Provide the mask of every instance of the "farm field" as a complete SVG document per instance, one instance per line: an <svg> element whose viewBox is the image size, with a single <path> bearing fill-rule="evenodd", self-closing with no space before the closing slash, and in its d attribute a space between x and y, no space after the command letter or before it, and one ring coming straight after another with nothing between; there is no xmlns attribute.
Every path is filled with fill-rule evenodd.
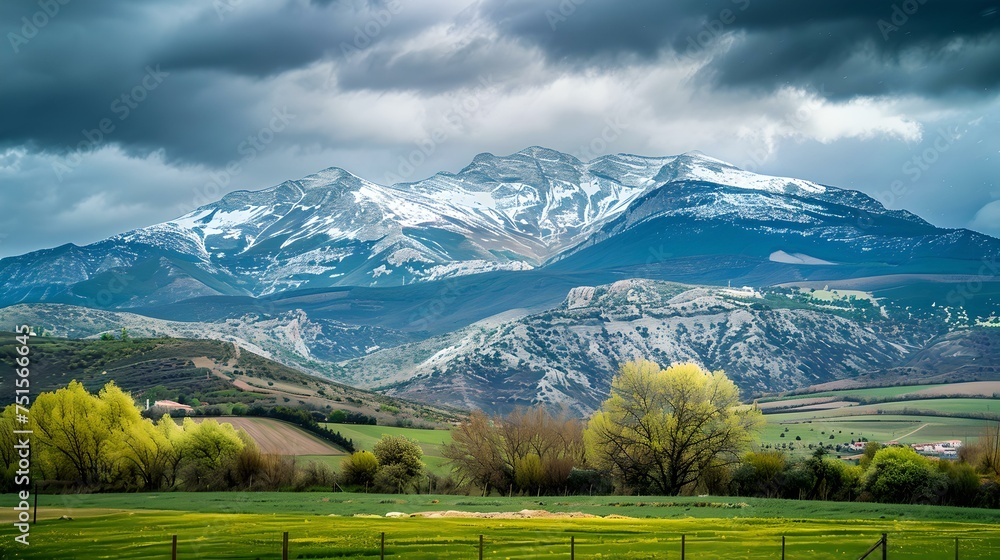
<svg viewBox="0 0 1000 560"><path fill-rule="evenodd" d="M909 385L831 390L763 398L760 402L786 402L802 399L833 398L842 400L861 399L892 399L913 396L978 396L991 397L1000 393L1000 381L974 381L957 383L939 384Z"/></svg>
<svg viewBox="0 0 1000 560"><path fill-rule="evenodd" d="M1000 512L960 508L728 498L658 497L477 498L464 496L255 493L165 493L41 496L38 525L32 528L30 548L13 547L10 508L0 513L0 540L4 558L153 558L170 558L170 535L178 534L178 557L224 559L280 558L282 532L289 532L289 558L377 558L380 534L385 531L387 558L476 558L479 535L484 535L484 558L570 558L569 541L575 539L576 558L630 558L679 557L681 535L685 535L687 558L780 558L781 536L787 537L787 556L820 560L860 556L884 532L889 534L890 558L953 558L955 537L960 538L961 558L984 559L1000 556ZM390 511L409 513L450 510L516 512L527 509L570 512L609 517L543 517L531 519L452 517L390 519L383 516Z"/></svg>
<svg viewBox="0 0 1000 560"><path fill-rule="evenodd" d="M244 430L256 442L262 453L270 453L282 455L335 456L344 456L346 452L310 433L290 423L270 418L244 417L217 417L212 419L222 423L232 424L234 428ZM194 422L202 422L205 418L193 417Z"/></svg>
<svg viewBox="0 0 1000 560"><path fill-rule="evenodd" d="M883 443L896 441L902 444L924 443L956 439L970 442L979 437L985 427L996 423L1000 415L1000 398L990 398L1000 387L1000 383L989 381L934 385L918 385L825 391L769 400L761 404L767 422L761 437L762 447L779 448L800 455L811 453L809 446L847 444L862 438ZM890 401L867 404L856 403L860 399L886 399ZM962 394L982 396L978 398L947 396ZM854 454L845 450L844 456Z"/></svg>
<svg viewBox="0 0 1000 560"><path fill-rule="evenodd" d="M915 416L886 414L793 419L781 417L790 415L773 414L765 416L767 423L762 433L761 444L779 445L784 444L795 444L792 454L803 455L811 453L808 444L837 445L864 438L870 441L888 442L893 441L906 444L957 439L973 441L987 425L996 423L991 421L960 418ZM854 454L844 451L843 456Z"/></svg>
<svg viewBox="0 0 1000 560"><path fill-rule="evenodd" d="M343 436L353 440L356 450L371 450L375 443L384 435L403 436L415 441L419 444L424 454L423 460L429 472L441 475L446 474L449 470L446 464L447 459L443 457L443 448L452 441L450 430L433 430L387 426L326 423L322 425L333 431L339 431ZM339 459L336 465L332 466L339 467Z"/></svg>

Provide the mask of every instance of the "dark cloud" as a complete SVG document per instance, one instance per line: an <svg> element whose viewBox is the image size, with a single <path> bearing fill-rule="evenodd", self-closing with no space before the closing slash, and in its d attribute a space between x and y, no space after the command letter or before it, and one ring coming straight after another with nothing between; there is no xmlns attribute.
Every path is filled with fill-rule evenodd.
<svg viewBox="0 0 1000 560"><path fill-rule="evenodd" d="M416 9L401 0L388 0L384 2L299 2L292 0L279 7L268 4L251 7L220 17L203 17L175 31L153 57L177 69L207 69L227 71L256 77L263 77L305 66L324 58L342 59L351 53L364 51L375 43L408 37L434 22L433 13Z"/></svg>
<svg viewBox="0 0 1000 560"><path fill-rule="evenodd" d="M0 65L6 74L0 84L4 115L0 122L0 149L18 146L69 156L108 144L117 144L129 153L141 156L165 148L167 160L219 165L231 160L237 144L249 133L258 131L273 108L296 103L296 98L278 95L274 79L280 74L323 62L339 69L352 69L345 52L368 56L376 43L402 40L436 22L439 15L432 9L402 0L313 2L302 0L257 3L246 0L224 0L208 3L193 0L186 2L150 2L137 6L130 2L68 3L52 16L40 12L37 4L0 4L0 21L11 22L7 27L7 45L0 49ZM371 87L390 87L386 77L375 80ZM155 83L147 79L150 69L163 78ZM357 88L366 87L359 76L350 81ZM97 134L103 122L110 132Z"/></svg>
<svg viewBox="0 0 1000 560"><path fill-rule="evenodd" d="M387 49L375 49L355 63L342 66L338 73L338 86L343 89L404 90L414 90L429 93L437 93L467 87L479 87L484 81L501 82L523 73L526 65L532 62L523 51L484 37L474 37L469 40L442 48L415 49L400 53Z"/></svg>
<svg viewBox="0 0 1000 560"><path fill-rule="evenodd" d="M800 2L781 0L687 0L672 2L644 0L634 2L486 0L480 12L510 36L541 47L551 61L578 64L613 65L630 56L652 61L668 51L681 56L713 55L700 76L711 85L771 90L790 85L825 91L832 97L909 93L933 96L964 90L994 96L1000 73L992 60L1000 50L1000 4L995 0L948 2L933 0L851 0L836 2ZM726 48L719 48L723 41L731 41Z"/></svg>
<svg viewBox="0 0 1000 560"><path fill-rule="evenodd" d="M205 184L226 177L216 194L239 188L260 188L337 164L376 181L397 168L402 157L425 148L432 129L448 132L415 174L462 168L476 152L509 153L533 144L571 151L601 132L608 118L625 110L631 128L608 150L660 155L698 149L742 164L747 153L771 153L764 170L880 193L897 178L911 150L922 150L939 121L965 122L985 117L980 138L966 141L895 202L944 225L971 223L984 230L1000 211L996 143L988 131L996 129L1000 1L866 0L823 2L760 0L438 0L166 0L81 2L75 0L46 15L37 2L0 2L0 69L0 200L7 202L29 191L37 194L0 218L0 255L72 242L89 242L116 232L175 217L194 207ZM286 106L298 119L251 161L242 161L238 147ZM822 109L815 122L788 122L808 93L780 89L787 85L808 89L840 109ZM67 175L57 178L53 166L70 163L81 146L86 153ZM231 177L224 173L227 163L238 160L243 171ZM90 142L105 120L113 129ZM847 106L857 95L882 97ZM39 233L37 223L56 221ZM702 67L692 81L690 68Z"/></svg>

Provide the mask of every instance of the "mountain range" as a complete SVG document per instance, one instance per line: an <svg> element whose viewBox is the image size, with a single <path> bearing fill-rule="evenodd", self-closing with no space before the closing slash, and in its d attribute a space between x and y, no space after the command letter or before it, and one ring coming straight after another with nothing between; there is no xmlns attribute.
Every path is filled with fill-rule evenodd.
<svg viewBox="0 0 1000 560"><path fill-rule="evenodd" d="M664 361L691 360L731 372L745 393L783 389L895 368L951 329L992 323L997 311L1000 240L968 230L939 228L906 211L887 209L865 194L801 180L755 174L697 152L665 157L610 155L587 161L535 146L504 157L481 153L464 169L411 183L380 185L335 168L259 191L237 191L171 221L127 232L87 246L68 245L0 260L0 317L37 320L51 331L90 337L116 321L142 328L226 339L250 345L286 363L357 385L429 401L497 409L533 402L569 407L583 415L601 401L618 362L643 355ZM828 304L796 290L828 287L858 290L869 295Z"/></svg>

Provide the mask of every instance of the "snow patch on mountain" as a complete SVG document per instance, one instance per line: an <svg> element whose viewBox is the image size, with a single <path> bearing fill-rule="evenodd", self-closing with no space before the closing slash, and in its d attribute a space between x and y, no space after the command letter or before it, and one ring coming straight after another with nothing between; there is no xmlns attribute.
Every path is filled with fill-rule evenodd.
<svg viewBox="0 0 1000 560"><path fill-rule="evenodd" d="M790 264L813 265L835 265L836 263L817 258L801 253L795 253L789 254L782 250L778 250L770 254L769 261Z"/></svg>

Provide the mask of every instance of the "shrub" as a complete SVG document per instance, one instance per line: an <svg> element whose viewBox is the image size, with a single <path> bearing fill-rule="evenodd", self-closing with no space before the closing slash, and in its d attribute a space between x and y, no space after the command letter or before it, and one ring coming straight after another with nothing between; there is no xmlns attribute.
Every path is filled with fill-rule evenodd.
<svg viewBox="0 0 1000 560"><path fill-rule="evenodd" d="M875 501L887 503L929 503L936 502L945 484L944 476L937 471L928 459L919 455L911 448L894 448L882 448L875 454L865 475L863 486Z"/></svg>
<svg viewBox="0 0 1000 560"><path fill-rule="evenodd" d="M373 453L366 451L359 451L344 460L341 466L341 477L342 483L346 486L364 487L366 488L372 484L379 469L379 462L377 457Z"/></svg>

